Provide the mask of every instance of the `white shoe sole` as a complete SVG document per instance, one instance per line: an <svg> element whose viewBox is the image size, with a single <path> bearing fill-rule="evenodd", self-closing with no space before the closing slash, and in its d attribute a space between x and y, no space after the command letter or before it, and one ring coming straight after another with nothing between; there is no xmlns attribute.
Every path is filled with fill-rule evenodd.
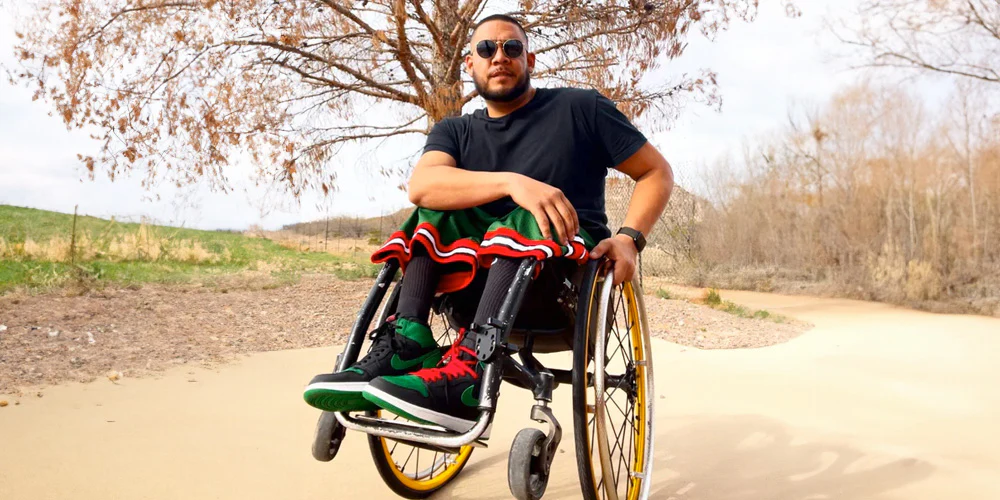
<svg viewBox="0 0 1000 500"><path fill-rule="evenodd" d="M316 390L325 390L344 393L362 393L368 386L368 382L320 382L311 384L306 387L305 392Z"/></svg>

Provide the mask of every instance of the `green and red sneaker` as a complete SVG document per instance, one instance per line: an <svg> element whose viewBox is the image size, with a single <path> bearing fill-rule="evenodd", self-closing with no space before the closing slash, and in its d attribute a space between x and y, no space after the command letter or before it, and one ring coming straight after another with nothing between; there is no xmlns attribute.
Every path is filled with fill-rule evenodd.
<svg viewBox="0 0 1000 500"><path fill-rule="evenodd" d="M373 378L388 375L400 375L436 365L441 358L441 353L428 326L408 318L390 318L371 334L372 344L366 356L341 372L316 375L305 389L304 398L307 403L322 410L340 412L378 410L362 396L362 392Z"/></svg>
<svg viewBox="0 0 1000 500"><path fill-rule="evenodd" d="M371 381L363 392L363 397L370 402L388 411L413 421L441 426L457 432L467 432L476 422L480 414L478 398L481 386L480 381L483 367L476 357L474 336L465 334L464 328L436 368L424 369L408 375L379 377ZM489 428L482 437L488 437Z"/></svg>

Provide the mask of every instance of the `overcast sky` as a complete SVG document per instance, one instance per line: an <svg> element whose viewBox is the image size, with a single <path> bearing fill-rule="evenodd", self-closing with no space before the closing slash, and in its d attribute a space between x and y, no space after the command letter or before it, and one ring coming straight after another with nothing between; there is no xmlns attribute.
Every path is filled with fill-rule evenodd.
<svg viewBox="0 0 1000 500"><path fill-rule="evenodd" d="M319 197L308 197L298 204L261 189L238 188L231 194L212 193L207 188L179 190L165 187L149 192L139 187L139 179L119 179L112 183L103 176L88 181L75 155L97 149L82 131L68 131L59 119L49 116L50 107L44 102L32 102L28 90L10 85L4 77L0 83L0 203L69 212L78 204L81 214L136 219L144 215L162 223L201 228L244 228L255 223L271 229L289 223L320 218L326 213L369 216L390 212L408 204L405 195L396 188L401 179L384 179L354 155L340 155L339 192L322 204ZM700 170L726 151L739 149L744 141L784 126L790 103L822 104L838 89L856 80L859 74L845 69L845 61L829 62L828 52L838 46L820 29L824 17L854 5L855 0L814 0L798 3L803 10L802 18L787 18L778 0L763 0L756 22L735 24L712 43L696 34L683 57L660 69L665 74L696 73L701 67L716 70L724 103L721 114L699 105L690 106L669 131L649 135L651 140L671 162L681 181L697 179ZM13 27L9 13L0 7L0 64L12 67Z"/></svg>

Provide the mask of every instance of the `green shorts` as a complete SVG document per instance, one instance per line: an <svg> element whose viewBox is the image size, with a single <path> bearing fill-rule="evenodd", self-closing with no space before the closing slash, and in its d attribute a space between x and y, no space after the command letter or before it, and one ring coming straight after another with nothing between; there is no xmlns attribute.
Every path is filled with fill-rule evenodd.
<svg viewBox="0 0 1000 500"><path fill-rule="evenodd" d="M466 287L474 278L479 268L488 268L497 257L525 258L533 257L543 262L549 259L564 258L583 263L589 259L589 251L597 244L583 227L568 245L561 245L552 239L544 238L533 215L520 207L501 217L494 217L479 208L453 211L437 211L418 207L408 219L370 258L374 264L396 259L404 272L416 245L422 246L433 260L444 265L435 293L449 293Z"/></svg>

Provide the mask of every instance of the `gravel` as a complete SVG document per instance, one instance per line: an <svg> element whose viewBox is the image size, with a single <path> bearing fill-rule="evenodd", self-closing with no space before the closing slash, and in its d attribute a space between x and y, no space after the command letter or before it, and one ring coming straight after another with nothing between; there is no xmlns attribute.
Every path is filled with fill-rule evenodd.
<svg viewBox="0 0 1000 500"><path fill-rule="evenodd" d="M344 340L371 285L371 281L344 281L329 275L304 276L298 284L274 289L221 289L190 285L148 285L138 289L108 289L72 296L63 291L33 296L16 294L0 296L0 321L6 328L0 329L0 394L22 393L30 388L70 381L88 382L103 376L112 381L128 377L139 377L177 365L192 364L215 366L255 352L336 345ZM809 328L799 321L781 325L771 321L741 318L682 300L666 300L647 294L646 303L650 327L658 338L701 349L761 347L783 342Z"/></svg>

